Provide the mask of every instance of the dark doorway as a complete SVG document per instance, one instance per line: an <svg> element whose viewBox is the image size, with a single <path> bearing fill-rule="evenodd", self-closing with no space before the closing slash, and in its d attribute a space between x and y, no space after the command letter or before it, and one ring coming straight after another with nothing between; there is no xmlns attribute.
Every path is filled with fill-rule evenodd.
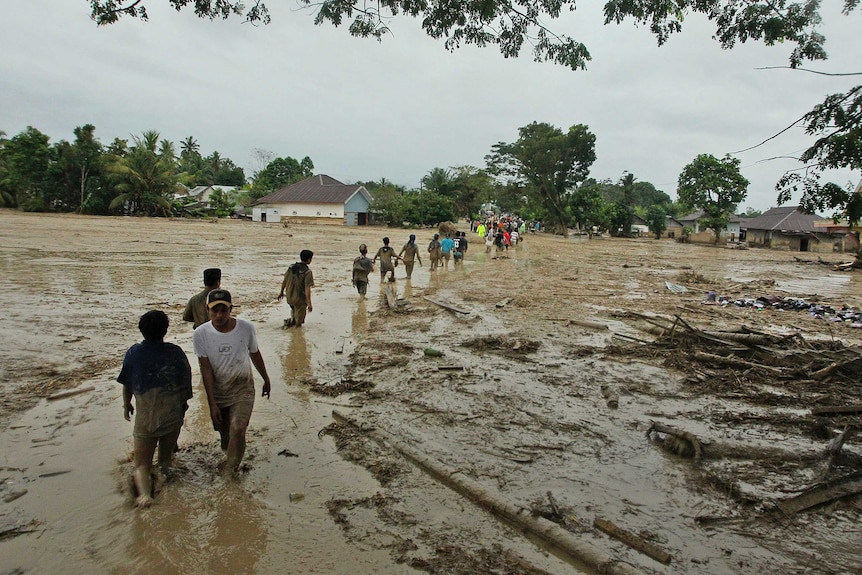
<svg viewBox="0 0 862 575"><path fill-rule="evenodd" d="M357 214L357 225L367 225L367 213L363 213L361 212Z"/></svg>
<svg viewBox="0 0 862 575"><path fill-rule="evenodd" d="M801 238L800 241L800 250L801 252L805 252L809 251L809 239L807 238Z"/></svg>

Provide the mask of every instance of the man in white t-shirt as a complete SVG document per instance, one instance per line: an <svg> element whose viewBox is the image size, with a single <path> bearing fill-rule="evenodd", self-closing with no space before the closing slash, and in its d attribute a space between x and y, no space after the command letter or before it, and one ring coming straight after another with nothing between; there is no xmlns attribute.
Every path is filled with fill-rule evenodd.
<svg viewBox="0 0 862 575"><path fill-rule="evenodd" d="M255 399L254 380L252 370L252 364L263 379L262 397L270 397L271 385L263 358L259 350L254 325L245 320L231 317L232 299L230 292L217 288L208 294L207 303L210 321L196 328L193 335L194 350L198 359L214 428L220 433L222 449L228 454L224 470L229 473L238 471L245 449L247 431Z"/></svg>

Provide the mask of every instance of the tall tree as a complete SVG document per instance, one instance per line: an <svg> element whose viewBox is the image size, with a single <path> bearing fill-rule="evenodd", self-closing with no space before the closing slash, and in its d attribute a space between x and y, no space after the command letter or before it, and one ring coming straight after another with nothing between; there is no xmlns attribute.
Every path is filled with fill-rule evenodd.
<svg viewBox="0 0 862 575"><path fill-rule="evenodd" d="M595 135L583 124L574 125L566 132L549 124L534 122L519 129L519 139L513 143L500 142L492 146L492 153L486 157L489 172L523 185L528 196L533 195L543 206L557 231L567 238L570 219L567 209L571 191L588 176L590 167L595 160Z"/></svg>
<svg viewBox="0 0 862 575"><path fill-rule="evenodd" d="M739 169L740 161L728 155L720 160L709 154L700 154L684 168L678 179L678 194L680 202L705 212L705 217L701 219L705 225L713 229L715 236L715 243L718 243L722 231L726 229L731 214L735 213L737 205L746 199L749 182L741 174Z"/></svg>
<svg viewBox="0 0 862 575"><path fill-rule="evenodd" d="M469 220L478 213L482 204L490 200L493 189L493 181L491 177L486 171L473 166L464 165L453 168L449 195L452 199L456 217L463 217Z"/></svg>
<svg viewBox="0 0 862 575"><path fill-rule="evenodd" d="M421 179L422 189L431 191L439 194L448 195L453 182L453 178L451 172L444 168L437 167L433 169Z"/></svg>
<svg viewBox="0 0 862 575"><path fill-rule="evenodd" d="M29 125L24 131L6 141L4 149L8 172L8 185L15 197L15 202L18 207L26 211L41 211L45 209L45 188L46 178L51 158L51 150L49 144L49 137Z"/></svg>
<svg viewBox="0 0 862 575"><path fill-rule="evenodd" d="M667 228L667 214L663 205L659 204L654 204L647 209L645 221L649 227L650 231L654 234L656 239L661 239L661 236Z"/></svg>
<svg viewBox="0 0 862 575"><path fill-rule="evenodd" d="M0 131L0 207L15 207L16 201L12 184L11 174L6 135L4 131Z"/></svg>
<svg viewBox="0 0 862 575"><path fill-rule="evenodd" d="M109 205L109 209L131 214L150 215L168 215L172 205L172 196L178 186L174 163L166 158L158 155L156 150L159 134L154 131L144 131L141 137L133 137L134 144L123 157L115 156L112 162L107 166L114 188L118 194Z"/></svg>
<svg viewBox="0 0 862 575"><path fill-rule="evenodd" d="M595 179L589 178L575 190L570 199L572 216L579 230L590 230L594 226L599 229L605 229L610 225L606 204L602 192L602 187Z"/></svg>
<svg viewBox="0 0 862 575"><path fill-rule="evenodd" d="M300 181L313 175L314 165L310 158L306 156L301 162L291 157L277 158L271 161L264 170L259 173L252 186L253 196L261 197L284 186Z"/></svg>

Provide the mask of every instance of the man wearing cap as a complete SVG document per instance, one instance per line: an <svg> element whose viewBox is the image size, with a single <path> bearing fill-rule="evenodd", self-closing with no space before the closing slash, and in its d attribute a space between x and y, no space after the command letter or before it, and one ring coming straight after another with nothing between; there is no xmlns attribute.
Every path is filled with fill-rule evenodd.
<svg viewBox="0 0 862 575"><path fill-rule="evenodd" d="M368 280L368 276L373 270L373 263L371 259L367 257L367 248L366 244L359 245L360 256L354 259L352 271L352 281L360 296L360 299L364 298L367 292Z"/></svg>
<svg viewBox="0 0 862 575"><path fill-rule="evenodd" d="M182 320L189 322L193 322L193 330L210 320L207 307L207 296L209 292L220 287L221 271L219 268L209 268L204 270L203 275L205 289L190 298L184 310Z"/></svg>
<svg viewBox="0 0 862 575"><path fill-rule="evenodd" d="M206 392L213 426L220 433L222 449L228 454L224 469L228 473L238 471L246 446L246 435L255 399L254 379L252 369L252 364L263 379L262 397L269 398L271 389L270 381L262 355L258 347L255 328L251 322L231 316L232 296L227 290L217 289L208 293L207 304L210 320L194 331L193 340L195 354L198 358L204 387Z"/></svg>
<svg viewBox="0 0 862 575"><path fill-rule="evenodd" d="M414 259L418 260L420 267L422 264L415 241L416 237L414 234L410 234L408 242L403 246L398 256L405 264L406 278L410 280L414 266Z"/></svg>

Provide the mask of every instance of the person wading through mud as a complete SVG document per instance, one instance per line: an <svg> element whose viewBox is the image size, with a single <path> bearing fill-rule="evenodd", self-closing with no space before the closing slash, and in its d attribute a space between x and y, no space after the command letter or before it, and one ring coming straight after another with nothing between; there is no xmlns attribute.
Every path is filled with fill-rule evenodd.
<svg viewBox="0 0 862 575"><path fill-rule="evenodd" d="M169 468L188 406L187 401L192 397L191 368L184 352L179 346L163 341L168 329L169 320L166 314L159 310L153 310L141 315L138 327L145 341L134 345L126 352L121 370L117 379L123 386L124 418L129 422L131 414L135 414L134 431L133 481L137 492L136 505L143 507L152 505L152 479L151 472L153 457L158 446L158 466L164 475Z"/></svg>
<svg viewBox="0 0 862 575"><path fill-rule="evenodd" d="M405 263L406 278L411 279L414 266L414 257L421 267L422 265L421 259L419 256L418 249L415 243L416 236L414 234L410 234L408 242L405 243L397 257L401 259Z"/></svg>
<svg viewBox="0 0 862 575"><path fill-rule="evenodd" d="M263 379L262 397L270 398L271 386L264 360L258 346L255 328L251 322L231 316L232 300L230 292L221 289L210 292L207 303L211 320L194 331L193 338L194 350L199 362L203 385L207 395L211 419L215 430L220 433L221 447L227 456L223 469L226 474L238 471L246 446L246 435L255 399L254 379L252 369L252 364Z"/></svg>
<svg viewBox="0 0 862 575"><path fill-rule="evenodd" d="M395 253L393 248L389 246L390 239L387 236L382 239L384 245L380 247L372 261L374 264L380 258L380 275L381 283L385 281L385 277L388 272L390 276L389 279L390 283L395 281L394 270L398 257Z"/></svg>
<svg viewBox="0 0 862 575"><path fill-rule="evenodd" d="M284 328L301 327L304 323L308 312L313 312L311 289L314 285L313 274L309 266L314 258L311 250L305 249L300 252L300 261L290 265L285 273L277 301L285 298L291 309L291 317L284 321Z"/></svg>
<svg viewBox="0 0 862 575"><path fill-rule="evenodd" d="M208 268L203 271L204 290L191 297L187 303L183 313L182 319L187 322L193 322L193 330L210 320L207 307L207 296L209 292L220 287L221 283L221 270L218 268Z"/></svg>
<svg viewBox="0 0 862 575"><path fill-rule="evenodd" d="M359 245L360 256L354 259L352 270L352 283L356 288L361 300L366 296L368 283L368 276L373 270L373 263L371 259L367 257L367 248L366 244Z"/></svg>
<svg viewBox="0 0 862 575"><path fill-rule="evenodd" d="M428 246L428 250L430 261L430 271L432 272L437 269L441 255L441 245L439 239L439 234L435 233Z"/></svg>

